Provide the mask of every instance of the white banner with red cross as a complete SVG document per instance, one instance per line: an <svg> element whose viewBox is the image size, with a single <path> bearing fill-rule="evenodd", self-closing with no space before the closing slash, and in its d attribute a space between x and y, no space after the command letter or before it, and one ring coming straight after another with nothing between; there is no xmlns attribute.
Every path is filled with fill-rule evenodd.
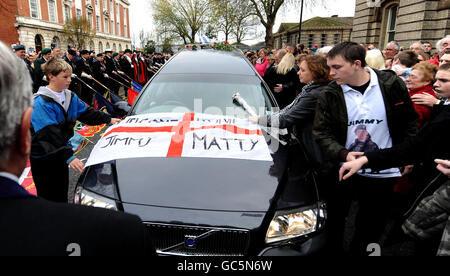
<svg viewBox="0 0 450 276"><path fill-rule="evenodd" d="M270 151L261 130L260 126L247 120L231 117L189 113L181 114L163 113L165 114L148 114L128 117L118 124L107 130L92 152L86 166L90 166L118 159L158 157L179 158L193 157L204 158L215 158L238 159L262 161L272 161Z"/></svg>

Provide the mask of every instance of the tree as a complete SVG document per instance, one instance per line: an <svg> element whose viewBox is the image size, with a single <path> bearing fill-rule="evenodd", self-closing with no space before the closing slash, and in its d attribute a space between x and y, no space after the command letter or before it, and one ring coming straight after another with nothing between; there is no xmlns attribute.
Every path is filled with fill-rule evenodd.
<svg viewBox="0 0 450 276"><path fill-rule="evenodd" d="M162 52L168 54L173 54L172 45L172 39L169 37L168 37L164 39L162 47Z"/></svg>
<svg viewBox="0 0 450 276"><path fill-rule="evenodd" d="M91 25L88 19L81 17L79 18L74 18L67 20L63 27L63 35L67 41L73 41L76 45L72 45L79 49L85 48L86 44L93 39L96 34L96 32Z"/></svg>
<svg viewBox="0 0 450 276"><path fill-rule="evenodd" d="M153 40L148 40L145 46L143 47L146 53L151 53L156 52L156 42Z"/></svg>
<svg viewBox="0 0 450 276"><path fill-rule="evenodd" d="M217 39L218 37L218 30L214 24L215 23L211 23L207 25L205 30L204 31L205 36L209 38L210 39Z"/></svg>
<svg viewBox="0 0 450 276"><path fill-rule="evenodd" d="M236 7L233 5L235 1L231 0L211 0L211 4L214 17L219 31L222 31L225 35L225 41L228 41L233 28L234 22L235 24Z"/></svg>
<svg viewBox="0 0 450 276"><path fill-rule="evenodd" d="M274 40L273 32L273 28L275 23L277 14L282 8L286 8L286 6L293 7L300 7L302 0L250 0L253 5L254 10L261 22L264 26L266 30L265 43L266 41L266 47L273 48ZM325 4L326 0L304 0L305 7L303 8L310 9L319 7L325 10Z"/></svg>
<svg viewBox="0 0 450 276"><path fill-rule="evenodd" d="M248 0L244 1L238 0L232 0L237 7L235 16L235 20L232 32L236 39L238 44L242 42L249 32L249 29L258 25L259 25L259 21L258 21L253 9L252 3Z"/></svg>
<svg viewBox="0 0 450 276"><path fill-rule="evenodd" d="M189 41L191 43L195 43L196 35L203 27L207 21L210 5L209 0L155 0L152 4L154 12L154 19L157 25L161 27L166 27L167 31L178 36L183 40L185 44Z"/></svg>

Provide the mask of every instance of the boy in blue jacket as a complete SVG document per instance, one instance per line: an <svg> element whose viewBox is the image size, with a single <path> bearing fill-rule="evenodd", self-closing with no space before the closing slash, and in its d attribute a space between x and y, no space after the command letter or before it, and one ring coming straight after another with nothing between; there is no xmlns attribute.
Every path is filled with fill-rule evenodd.
<svg viewBox="0 0 450 276"><path fill-rule="evenodd" d="M62 59L56 57L51 59L43 65L43 71L49 82L48 87L41 87L35 96L34 109L32 116L32 143L30 161L34 182L39 196L48 200L56 202L67 202L69 179L69 167L80 173L84 171L84 164L75 156L69 141L74 135L74 127L77 120L88 125L117 124L121 119L114 119L109 115L89 107L68 89L71 82L72 67Z"/></svg>

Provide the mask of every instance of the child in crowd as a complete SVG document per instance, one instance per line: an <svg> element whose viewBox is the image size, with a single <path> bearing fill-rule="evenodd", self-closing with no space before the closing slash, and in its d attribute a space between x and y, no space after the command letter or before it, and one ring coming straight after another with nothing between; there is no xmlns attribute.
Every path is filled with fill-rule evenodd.
<svg viewBox="0 0 450 276"><path fill-rule="evenodd" d="M72 67L61 58L54 57L43 65L43 71L49 82L48 87L41 87L35 96L34 109L32 116L32 143L30 160L33 177L39 196L50 201L61 202L67 202L69 179L69 167L80 173L84 170L84 164L75 156L69 140L74 134L74 127L77 120L89 125L116 124L121 119L112 119L110 115L93 109L80 100L77 95L68 90L71 81Z"/></svg>

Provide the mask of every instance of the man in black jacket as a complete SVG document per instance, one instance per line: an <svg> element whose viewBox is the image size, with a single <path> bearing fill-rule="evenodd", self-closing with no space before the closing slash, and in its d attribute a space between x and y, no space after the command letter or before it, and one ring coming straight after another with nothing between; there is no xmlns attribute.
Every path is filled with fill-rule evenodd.
<svg viewBox="0 0 450 276"><path fill-rule="evenodd" d="M424 163L428 169L426 179L430 184L424 192L430 187L438 188L436 193L424 200L406 222L403 227L404 231L412 237L429 242L434 238L441 238L444 227L446 229L441 243L440 254L450 256L450 219L449 215L450 209L450 183L448 179L450 175L450 148L448 144L450 137L450 103L448 99L450 95L450 64L441 66L436 76L435 90L447 99L444 104L433 106L435 116L420 132L417 137L410 138L395 147L365 154L356 160L344 164L340 170L340 180L347 180L364 166L376 169L382 169L395 166Z"/></svg>
<svg viewBox="0 0 450 276"><path fill-rule="evenodd" d="M365 61L366 50L356 43L345 42L335 46L328 54L328 64L331 70L330 75L336 80L322 91L318 101L314 129L314 134L324 154L326 172L329 174L328 187L326 187L329 217L328 222L331 234L330 241L330 250L334 253L344 250L342 244L345 225L345 219L349 212L352 200L357 199L360 205L355 224L355 234L351 247L351 253L360 255L364 255L369 244L379 242L384 229L387 216L388 204L394 185L401 174L398 168L394 168L383 171L361 171L358 176L343 184L337 184L337 174L340 163L353 160L358 157L359 153L350 152L351 145L355 140L356 130L364 125L366 130L371 134L371 140L381 148L387 148L402 142L408 137L415 136L417 126L416 121L418 116L411 101L406 87L403 81L390 71L377 71L367 67Z"/></svg>
<svg viewBox="0 0 450 276"><path fill-rule="evenodd" d="M22 62L14 56L4 44L0 42L0 97L2 104L0 108L0 245L0 256L64 256L75 255L79 256L110 255L154 255L155 251L149 242L146 229L138 217L126 214L88 207L54 203L31 196L28 192L19 185L19 179L27 163L31 145L30 125L32 110L32 86L31 79Z"/></svg>
<svg viewBox="0 0 450 276"><path fill-rule="evenodd" d="M75 65L74 72L78 77L82 79L82 81L91 87L93 87L93 83L92 78L93 73L89 63L89 57L90 59L89 51L85 50L80 51L81 58L76 61L74 65ZM82 86L80 98L86 103L92 107L94 103L94 98L95 92L83 84Z"/></svg>

